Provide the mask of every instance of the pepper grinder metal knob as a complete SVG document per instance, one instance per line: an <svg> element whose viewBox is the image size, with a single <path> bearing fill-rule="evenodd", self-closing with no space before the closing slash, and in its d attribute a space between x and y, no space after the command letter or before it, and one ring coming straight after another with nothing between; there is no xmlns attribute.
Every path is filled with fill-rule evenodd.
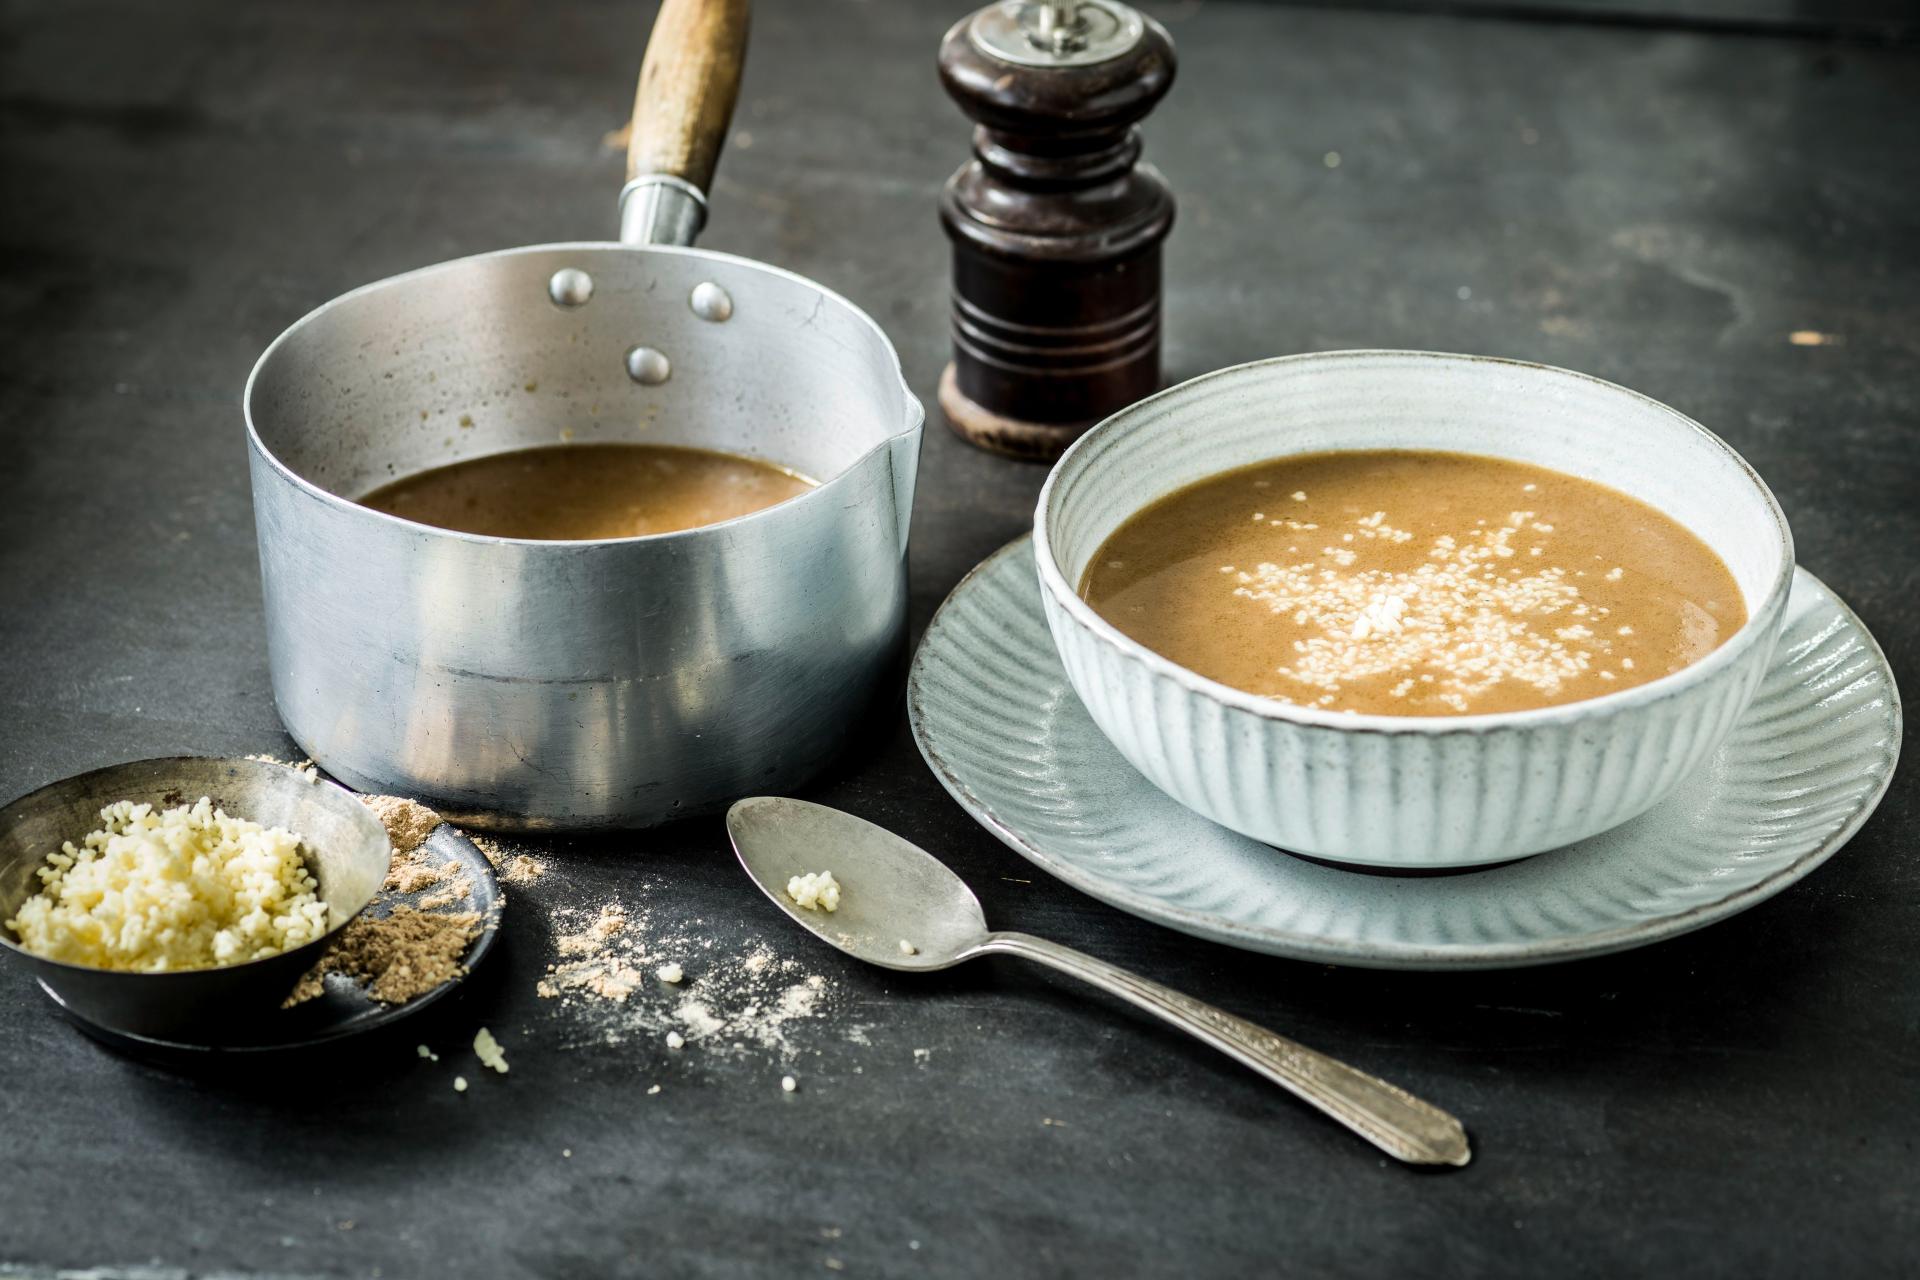
<svg viewBox="0 0 1920 1280"><path fill-rule="evenodd" d="M977 446L1020 457L1051 460L1095 421L1158 389L1160 374L1161 244L1173 224L1174 195L1153 167L1141 164L1138 124L1167 93L1176 71L1173 43L1162 26L1116 0L1051 3L1003 0L960 20L943 39L938 64L943 86L975 124L972 158L946 183L940 217L952 244L953 361L942 376L939 401L953 430Z"/></svg>

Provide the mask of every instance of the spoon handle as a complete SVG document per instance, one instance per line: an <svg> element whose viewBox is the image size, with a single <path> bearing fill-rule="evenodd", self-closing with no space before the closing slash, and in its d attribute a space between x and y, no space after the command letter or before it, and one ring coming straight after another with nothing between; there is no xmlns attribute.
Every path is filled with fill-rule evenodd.
<svg viewBox="0 0 1920 1280"><path fill-rule="evenodd" d="M1465 1132L1457 1118L1388 1083L1207 1004L1075 950L1030 935L998 931L989 935L972 954L998 953L1023 957L1060 970L1156 1015L1255 1070L1403 1162L1464 1166L1472 1156Z"/></svg>

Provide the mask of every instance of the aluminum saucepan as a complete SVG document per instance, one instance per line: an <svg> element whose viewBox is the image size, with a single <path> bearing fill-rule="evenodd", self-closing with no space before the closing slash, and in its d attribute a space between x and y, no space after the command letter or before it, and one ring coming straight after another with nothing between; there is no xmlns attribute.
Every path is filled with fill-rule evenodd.
<svg viewBox="0 0 1920 1280"><path fill-rule="evenodd" d="M720 806L744 793L794 787L846 744L878 698L891 695L904 641L908 528L924 414L886 337L867 315L831 291L778 267L689 247L705 219L706 194L737 91L746 37L747 0L667 0L653 29L637 93L619 242L549 244L466 258L372 284L322 306L278 337L253 369L245 399L273 691L288 732L328 772L361 790L418 796L461 823L506 830L638 827ZM354 501L396 477L463 459L568 441L689 445L762 457L820 481L805 495L735 520L676 533L613 540L545 542L454 533L375 512Z"/></svg>

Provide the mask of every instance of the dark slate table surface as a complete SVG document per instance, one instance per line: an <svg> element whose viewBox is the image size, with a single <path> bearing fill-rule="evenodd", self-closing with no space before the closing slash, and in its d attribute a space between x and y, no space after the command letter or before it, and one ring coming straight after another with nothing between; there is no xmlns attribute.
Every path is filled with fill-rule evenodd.
<svg viewBox="0 0 1920 1280"><path fill-rule="evenodd" d="M623 837L540 845L563 870L513 897L502 947L459 995L395 1037L229 1077L178 1073L111 1055L60 1022L18 965L0 972L1 1275L89 1266L224 1275L936 1274L1911 1275L1920 1246L1919 773L1906 769L1867 828L1809 881L1733 921L1644 951L1545 970L1470 975L1370 973L1249 956L1140 922L1047 881L964 817L921 765L899 713L812 795L891 825L952 861L1001 925L1050 935L1166 980L1399 1081L1462 1114L1479 1147L1465 1172L1410 1173L1217 1056L1046 974L995 962L909 985L814 951L747 888L713 819ZM1182 49L1181 81L1148 130L1148 150L1181 195L1167 258L1170 378L1274 353L1358 346L1430 347L1534 358L1615 379L1678 406L1729 438L1771 481L1793 521L1802 559L1857 608L1912 688L1920 656L1919 400L1920 56L1912 46L1650 27L1193 3L1159 6ZM633 3L14 1L0 43L6 273L0 280L0 794L126 757L289 750L269 696L237 397L256 353L306 309L361 282L469 251L609 233L621 162L602 137L620 126L650 15ZM953 3L764 4L706 245L774 260L844 291L882 321L929 405L946 349L945 259L934 199L967 134L933 79L932 54ZM801 1092L783 1097L771 1056L674 1055L655 1041L570 1049L567 1022L535 995L557 906L628 889L643 874L730 947L765 937L828 976L844 999L835 1018L795 1026ZM912 548L915 630L967 568L1023 529L1043 471L972 452L930 425ZM463 1045L484 1024L508 1045L512 1075L483 1079Z"/></svg>

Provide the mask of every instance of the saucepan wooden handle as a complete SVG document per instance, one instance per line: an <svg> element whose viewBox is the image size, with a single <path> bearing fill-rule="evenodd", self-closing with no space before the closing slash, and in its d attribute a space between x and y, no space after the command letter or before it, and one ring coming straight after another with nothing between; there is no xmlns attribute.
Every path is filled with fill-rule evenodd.
<svg viewBox="0 0 1920 1280"><path fill-rule="evenodd" d="M681 179L704 194L709 191L737 98L745 58L749 21L749 0L664 0L652 29L637 86L627 156L627 179L658 175Z"/></svg>

